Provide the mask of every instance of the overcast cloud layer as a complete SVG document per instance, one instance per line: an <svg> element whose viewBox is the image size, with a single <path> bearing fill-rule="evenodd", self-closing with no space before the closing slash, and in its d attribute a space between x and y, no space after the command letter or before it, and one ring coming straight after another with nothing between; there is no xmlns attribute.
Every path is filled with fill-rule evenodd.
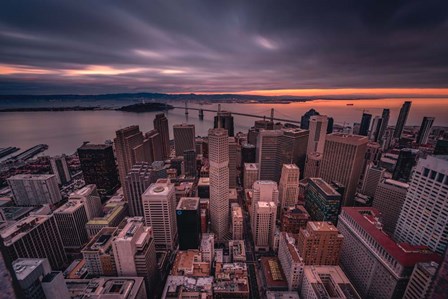
<svg viewBox="0 0 448 299"><path fill-rule="evenodd" d="M342 88L448 88L448 0L399 1L387 0L323 1L310 0L296 1L194 1L190 0L168 1L72 1L57 0L34 1L6 0L1 2L0 15L0 94L33 93L103 93L145 91L156 92L230 92L267 89Z"/></svg>

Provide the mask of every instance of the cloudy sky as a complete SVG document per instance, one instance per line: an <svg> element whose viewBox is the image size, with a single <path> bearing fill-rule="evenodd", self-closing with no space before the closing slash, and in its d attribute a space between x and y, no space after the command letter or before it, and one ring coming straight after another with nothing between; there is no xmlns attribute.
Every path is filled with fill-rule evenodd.
<svg viewBox="0 0 448 299"><path fill-rule="evenodd" d="M4 0L0 10L0 94L104 93L145 91L177 93L190 92L247 92L263 94L330 94L347 93L448 95L448 1L416 0L378 0L328 1L310 0L204 1L182 0L140 1Z"/></svg>

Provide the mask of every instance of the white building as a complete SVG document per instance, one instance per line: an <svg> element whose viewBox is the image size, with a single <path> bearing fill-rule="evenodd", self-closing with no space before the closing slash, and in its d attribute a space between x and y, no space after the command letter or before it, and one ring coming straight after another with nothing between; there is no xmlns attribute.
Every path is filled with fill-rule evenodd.
<svg viewBox="0 0 448 299"><path fill-rule="evenodd" d="M159 179L156 183L151 185L142 195L145 225L152 228L156 247L159 248L169 250L174 250L177 245L176 201L174 184L173 184L167 179Z"/></svg>
<svg viewBox="0 0 448 299"><path fill-rule="evenodd" d="M362 186L361 193L368 196L372 197L375 195L376 189L383 177L385 172L385 169L376 166L372 163L369 163L367 166L362 184Z"/></svg>
<svg viewBox="0 0 448 299"><path fill-rule="evenodd" d="M232 209L232 240L243 240L244 238L244 232L243 223L244 223L242 210L240 206L233 206Z"/></svg>
<svg viewBox="0 0 448 299"><path fill-rule="evenodd" d="M47 204L54 204L60 201L62 198L58 185L57 179L55 175L39 174L21 174L8 178L7 180L14 197L15 204L21 206L31 206Z"/></svg>
<svg viewBox="0 0 448 299"><path fill-rule="evenodd" d="M298 167L294 164L283 164L282 171L278 188L279 192L279 204L282 212L284 208L295 206L297 202L298 197L299 193L299 179L300 171Z"/></svg>
<svg viewBox="0 0 448 299"><path fill-rule="evenodd" d="M312 152L314 153L307 154L305 165L304 176L304 178L320 177L320 166L322 159L322 153Z"/></svg>
<svg viewBox="0 0 448 299"><path fill-rule="evenodd" d="M255 203L254 226L252 230L255 247L255 251L268 251L274 249L274 237L275 235L276 223L277 205L273 202L266 202L260 201Z"/></svg>
<svg viewBox="0 0 448 299"><path fill-rule="evenodd" d="M256 181L253 185L252 195L252 199L250 212L251 222L252 229L254 229L255 221L256 217L254 217L258 202L272 202L277 205L278 203L279 192L277 187L277 183L273 181L263 181L259 180L261 181Z"/></svg>
<svg viewBox="0 0 448 299"><path fill-rule="evenodd" d="M243 175L244 179L243 185L244 189L250 189L253 187L253 183L258 180L259 171L258 166L258 164L254 163L244 163L244 171Z"/></svg>
<svg viewBox="0 0 448 299"><path fill-rule="evenodd" d="M70 195L69 200L74 201L79 201L83 202L86 210L88 220L92 220L93 218L102 216L103 213L101 199L97 191L96 185L92 184L87 185L81 189L76 191Z"/></svg>
<svg viewBox="0 0 448 299"><path fill-rule="evenodd" d="M278 257L280 262L287 281L289 290L298 290L302 282L304 265L303 260L300 256L296 246L295 245L295 239L288 234L283 232L280 236L278 252Z"/></svg>
<svg viewBox="0 0 448 299"><path fill-rule="evenodd" d="M57 225L58 229L60 233L63 245L65 249L78 249L82 247L88 240L87 232L85 228L86 223L88 222L86 210L83 202L79 201L69 201L54 211L54 215Z"/></svg>
<svg viewBox="0 0 448 299"><path fill-rule="evenodd" d="M55 174L58 182L58 184L62 185L67 183L71 181L71 177L66 160L65 154L61 156L57 156L50 158L50 163L52 170L53 174Z"/></svg>
<svg viewBox="0 0 448 299"><path fill-rule="evenodd" d="M202 260L206 262L212 263L214 259L215 254L214 251L214 243L215 237L214 239L214 234L210 234L206 233L202 235L200 250L202 255Z"/></svg>
<svg viewBox="0 0 448 299"><path fill-rule="evenodd" d="M409 282L407 285L405 293L402 299L412 299L429 298L430 288L437 271L439 264L433 262L431 263L419 263L415 266L413 271Z"/></svg>
<svg viewBox="0 0 448 299"><path fill-rule="evenodd" d="M310 154L314 152L323 153L326 135L327 133L328 120L327 116L323 115L316 115L311 117L309 123L309 137L308 141L307 154Z"/></svg>

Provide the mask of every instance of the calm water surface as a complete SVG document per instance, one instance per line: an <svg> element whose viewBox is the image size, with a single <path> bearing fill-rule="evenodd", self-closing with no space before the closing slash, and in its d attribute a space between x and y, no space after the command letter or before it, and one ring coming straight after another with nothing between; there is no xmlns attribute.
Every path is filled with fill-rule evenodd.
<svg viewBox="0 0 448 299"><path fill-rule="evenodd" d="M72 153L85 141L90 141L94 143L102 143L106 140L114 138L115 130L134 124L139 125L143 132L153 129L153 120L156 113L133 113L114 111L66 111L64 112L24 112L0 113L0 147L15 146L19 147L23 150L40 143L49 144L49 149L44 154L53 155L65 153ZM316 109L319 113L332 116L337 124L360 122L363 110L374 115L381 115L382 109L387 108L391 109L390 126L395 124L403 99L382 99L378 100L358 100L354 101L338 100L323 100L286 104L221 104L221 109L231 111L269 116L272 106L276 111L276 117L297 120L307 111L312 108ZM448 126L448 99L413 99L407 125L420 125L423 116L432 116L436 118L434 125L443 126ZM171 130L173 124L186 122L195 124L196 130L196 135L206 135L209 128L213 126L213 113L207 111L203 121L199 120L197 111L191 111L186 118L183 109L169 110L167 115ZM245 131L254 124L255 118L239 116L234 116L235 132ZM202 105L203 109L217 109L217 104ZM197 104L190 104L189 107L201 107ZM353 106L347 106L346 103L353 103ZM176 105L182 106L183 102Z"/></svg>

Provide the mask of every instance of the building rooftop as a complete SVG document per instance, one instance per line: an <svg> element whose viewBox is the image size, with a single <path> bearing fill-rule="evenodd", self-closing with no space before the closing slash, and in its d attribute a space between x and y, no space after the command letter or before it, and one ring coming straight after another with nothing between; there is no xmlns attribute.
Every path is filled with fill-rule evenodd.
<svg viewBox="0 0 448 299"><path fill-rule="evenodd" d="M169 275L166 282L162 297L163 298L167 297L167 293L174 294L178 294L180 287L185 291L189 292L193 292L208 293L211 295L212 291L213 281L213 276L196 278L183 276L173 275Z"/></svg>
<svg viewBox="0 0 448 299"><path fill-rule="evenodd" d="M96 188L96 185L92 184L89 184L78 190L77 190L71 194L70 193L70 197L75 196L87 196L91 194Z"/></svg>
<svg viewBox="0 0 448 299"><path fill-rule="evenodd" d="M116 241L123 240L132 239L135 235L138 229L144 226L143 219L143 217L136 217L132 218L129 218L127 223L115 239Z"/></svg>
<svg viewBox="0 0 448 299"><path fill-rule="evenodd" d="M13 206L9 207L4 207L0 208L2 211L7 221L10 221L17 220L27 215L36 208L34 207L20 207Z"/></svg>
<svg viewBox="0 0 448 299"><path fill-rule="evenodd" d="M207 177L201 177L200 179L199 177L198 186L208 185L207 186L211 185L210 184L210 179Z"/></svg>
<svg viewBox="0 0 448 299"><path fill-rule="evenodd" d="M283 164L283 168L284 167L288 169L298 169L298 166L295 164Z"/></svg>
<svg viewBox="0 0 448 299"><path fill-rule="evenodd" d="M266 284L268 289L272 288L279 289L283 289L288 290L288 285L280 263L277 257L261 257L261 263L264 276L266 280Z"/></svg>
<svg viewBox="0 0 448 299"><path fill-rule="evenodd" d="M300 299L300 298L297 292L283 291L267 291L266 294L266 298L269 299Z"/></svg>
<svg viewBox="0 0 448 299"><path fill-rule="evenodd" d="M243 216L242 212L242 208L239 206L235 206L233 207L232 208L232 216L235 217L242 218Z"/></svg>
<svg viewBox="0 0 448 299"><path fill-rule="evenodd" d="M37 258L19 258L13 262L13 268L18 281L23 280L30 274L38 267L45 263L46 259L42 258L43 259ZM48 260L47 262L48 266L49 268Z"/></svg>
<svg viewBox="0 0 448 299"><path fill-rule="evenodd" d="M330 196L340 196L340 194L329 184L321 178L309 178L309 181L312 182L327 195Z"/></svg>
<svg viewBox="0 0 448 299"><path fill-rule="evenodd" d="M184 251L178 251L171 272L172 275L183 275L197 277L204 277L210 275L210 264L207 262L202 262L202 257L200 251L196 249L192 249Z"/></svg>
<svg viewBox="0 0 448 299"><path fill-rule="evenodd" d="M182 197L179 202L177 206L176 210L198 210L200 198L198 197Z"/></svg>
<svg viewBox="0 0 448 299"><path fill-rule="evenodd" d="M101 150L112 146L108 144L97 144L85 143L87 144L83 144L79 149L86 150Z"/></svg>
<svg viewBox="0 0 448 299"><path fill-rule="evenodd" d="M9 245L13 243L25 235L30 231L34 229L49 219L54 216L44 215L31 215L27 217L4 228L0 233L0 234L4 241L4 245Z"/></svg>
<svg viewBox="0 0 448 299"><path fill-rule="evenodd" d="M409 184L402 182L391 179L387 179L383 182L386 184L395 186L403 189L407 189L409 188Z"/></svg>
<svg viewBox="0 0 448 299"><path fill-rule="evenodd" d="M56 176L53 174L18 174L14 176L8 178L8 180L46 180Z"/></svg>
<svg viewBox="0 0 448 299"><path fill-rule="evenodd" d="M114 206L111 206L103 217L98 217L94 218L89 221L88 221L86 225L109 225L115 217L122 212L123 209L125 208L123 204L114 204Z"/></svg>
<svg viewBox="0 0 448 299"><path fill-rule="evenodd" d="M80 201L76 200L69 200L68 202L64 204L54 211L55 214L69 213L73 213L80 208L84 207L84 203Z"/></svg>
<svg viewBox="0 0 448 299"><path fill-rule="evenodd" d="M338 229L330 222L323 222L313 221L309 221L307 224L307 228L309 228L314 231L325 232L338 232Z"/></svg>
<svg viewBox="0 0 448 299"><path fill-rule="evenodd" d="M84 298L127 299L141 298L137 297L140 289L144 283L144 279L141 277L119 277L115 278L105 277L91 279L83 293L85 297L81 297Z"/></svg>
<svg viewBox="0 0 448 299"><path fill-rule="evenodd" d="M172 185L168 179L160 179L155 183L150 185L145 191L142 196L167 196L171 191L174 187L174 183Z"/></svg>
<svg viewBox="0 0 448 299"><path fill-rule="evenodd" d="M366 136L356 135L337 133L327 134L326 139L328 141L335 141L343 143L355 145L366 144L368 143L368 137Z"/></svg>
<svg viewBox="0 0 448 299"><path fill-rule="evenodd" d="M108 248L112 241L113 236L117 234L117 228L113 227L105 227L100 230L98 234L93 237L88 244L84 247L82 251L104 251Z"/></svg>
<svg viewBox="0 0 448 299"><path fill-rule="evenodd" d="M247 170L252 170L256 171L254 170L258 171L258 164L256 163L244 163L244 169Z"/></svg>

